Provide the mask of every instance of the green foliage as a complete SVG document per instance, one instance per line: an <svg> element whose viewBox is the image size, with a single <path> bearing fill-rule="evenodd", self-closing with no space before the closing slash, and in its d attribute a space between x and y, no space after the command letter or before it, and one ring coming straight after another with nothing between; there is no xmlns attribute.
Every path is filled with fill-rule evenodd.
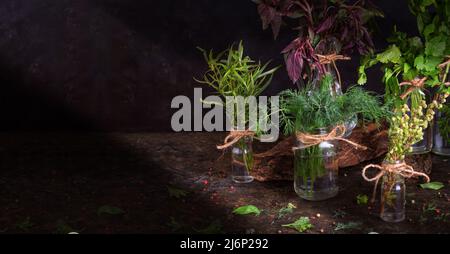
<svg viewBox="0 0 450 254"><path fill-rule="evenodd" d="M25 219L18 223L16 225L17 228L24 232L28 232L34 225L34 223L32 223L30 217L26 217Z"/></svg>
<svg viewBox="0 0 450 254"><path fill-rule="evenodd" d="M307 217L301 217L301 218L290 224L282 225L283 227L287 227L292 228L296 230L301 233L306 231L309 229L313 228L313 226L310 222L309 218Z"/></svg>
<svg viewBox="0 0 450 254"><path fill-rule="evenodd" d="M246 206L242 206L235 209L233 211L234 214L242 215L255 214L257 216L259 216L261 212L256 206L252 205L244 205Z"/></svg>
<svg viewBox="0 0 450 254"><path fill-rule="evenodd" d="M293 213L293 210L297 208L294 204L290 203L289 202L287 206L280 209L278 213L278 219L279 219L285 216L285 215Z"/></svg>
<svg viewBox="0 0 450 254"><path fill-rule="evenodd" d="M168 192L170 197L173 197L178 199L183 197L187 196L188 192L188 191L178 188L174 186L167 186Z"/></svg>
<svg viewBox="0 0 450 254"><path fill-rule="evenodd" d="M389 116L389 112L386 108L381 106L379 99L371 93L364 90L358 87L352 87L343 95L334 97L330 95L330 88L333 80L331 75L325 75L321 81L320 88L314 89L310 85L300 90L289 90L283 91L280 95L280 118L285 134L293 134L298 131L303 132L310 133L320 128L326 128L336 126L356 114L364 121L372 122L373 121L378 121L387 116Z"/></svg>
<svg viewBox="0 0 450 254"><path fill-rule="evenodd" d="M79 232L79 230L76 230L69 225L64 221L62 220L58 220L57 223L55 233L58 234L67 234L73 232Z"/></svg>
<svg viewBox="0 0 450 254"><path fill-rule="evenodd" d="M120 215L126 213L121 208L113 206L105 205L100 207L99 207L97 211L97 215L100 216L105 214L110 215Z"/></svg>
<svg viewBox="0 0 450 254"><path fill-rule="evenodd" d="M417 17L418 28L420 36L409 37L406 33L399 32L395 27L393 34L387 41L392 44L383 51L377 54L371 54L363 58L359 70L359 84L365 84L367 81L365 70L379 63L382 65L382 69L384 73L383 81L386 87L386 98L399 100L398 96L408 88L399 89L398 84L403 80L411 80L417 77L427 77L427 84L429 87L440 86L441 91L450 93L450 89L445 86L442 78L442 72L438 67L450 53L450 42L448 39L450 36L450 1L444 0L408 0L410 11Z"/></svg>
<svg viewBox="0 0 450 254"><path fill-rule="evenodd" d="M368 196L366 195L361 195L361 194L357 196L357 204L360 205L367 205L368 203Z"/></svg>
<svg viewBox="0 0 450 254"><path fill-rule="evenodd" d="M444 184L440 182L432 182L428 183L420 184L420 186L422 189L439 190L443 188L444 188Z"/></svg>
<svg viewBox="0 0 450 254"><path fill-rule="evenodd" d="M362 225L362 223L360 222L349 222L347 223L337 223L337 224L334 230L337 231L345 230L349 230L360 229Z"/></svg>
<svg viewBox="0 0 450 254"><path fill-rule="evenodd" d="M206 227L201 229L194 229L196 233L203 234L222 234L223 232L222 228L224 228L219 220L216 220L214 221Z"/></svg>
<svg viewBox="0 0 450 254"><path fill-rule="evenodd" d="M258 96L266 89L271 82L274 74L279 68L279 66L272 69L268 69L270 62L264 63L254 61L249 57L244 55L244 49L242 40L237 47L233 45L228 49L216 55L211 51L208 52L202 49L199 49L202 51L209 68L203 76L202 80L194 79L199 83L206 85L214 89L220 95L224 98L230 97L235 98L239 96L243 97L244 103L248 103L249 97ZM230 120L234 126L239 120L248 123L246 116L250 115L248 105L245 112L240 112L243 114L238 115L238 110L234 110L234 114ZM237 102L228 100L227 103L236 109ZM205 102L203 103L218 104L211 102Z"/></svg>

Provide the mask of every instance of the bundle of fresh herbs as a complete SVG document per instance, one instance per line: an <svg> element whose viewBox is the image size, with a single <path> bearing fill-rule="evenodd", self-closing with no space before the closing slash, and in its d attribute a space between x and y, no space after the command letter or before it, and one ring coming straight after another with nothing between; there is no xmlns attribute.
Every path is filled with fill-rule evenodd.
<svg viewBox="0 0 450 254"><path fill-rule="evenodd" d="M333 81L332 75L327 75L321 80L321 84L319 89L312 90L308 87L298 90L286 90L280 94L280 110L281 122L285 135L291 135L298 132L311 133L321 128L327 128L336 126L342 124L344 120L355 114L359 116L362 121L367 122L377 122L389 115L387 108L381 104L379 98L374 94L356 86L350 87L342 96L334 97L330 96L329 89Z"/></svg>
<svg viewBox="0 0 450 254"><path fill-rule="evenodd" d="M233 179L238 182L248 182L253 179L248 172L252 170L254 165L252 146L252 138L261 134L261 130L259 127L260 121L255 122L256 126L250 126L250 121L249 116L256 112L257 108L249 107L248 103L250 99L254 99L264 91L271 82L275 72L279 67L268 69L269 63L264 64L254 61L249 57L244 55L244 49L242 40L237 47L233 45L226 50L216 55L211 51L207 52L200 48L209 67L202 80L195 80L212 88L221 96L225 99L225 105L215 103L206 101L204 103L216 104L216 106L222 106L227 108L227 116L233 127L232 131L228 137L237 141L222 145L221 149L232 147L232 159ZM239 108L239 101L237 97L243 99L242 104L245 109ZM267 118L270 116L260 116L260 118ZM232 112L228 111L231 106ZM244 130L237 128L244 128Z"/></svg>
<svg viewBox="0 0 450 254"><path fill-rule="evenodd" d="M294 24L295 30L299 31L298 35L282 52L285 56L287 68L289 76L294 83L301 81L306 78L311 79L314 71L324 74L325 68L316 54L351 54L354 50L361 54L366 54L372 51L373 45L368 26L374 17L382 17L383 15L371 2L362 0L354 1L340 0L342 1L327 0L323 1L301 0L252 0L258 4L258 11L261 17L264 29L271 27L275 38L277 37L284 19L290 24Z"/></svg>
<svg viewBox="0 0 450 254"><path fill-rule="evenodd" d="M405 219L405 200L404 177L423 176L428 180L428 176L415 170L404 162L405 156L413 150L413 146L424 138L424 130L428 128L434 117L435 110L442 108L450 92L450 88L446 86L446 81L449 70L449 65L441 65L450 53L450 44L448 39L450 35L450 1L444 0L408 0L409 9L417 18L419 36L410 37L405 33L394 30L393 36L387 41L391 43L383 52L376 54L370 54L362 59L362 63L359 70L360 77L358 83L363 84L367 82L365 70L377 64L381 65L384 73L383 80L385 87L385 98L394 101L392 109L395 115L390 118L389 139L389 147L385 162L381 165L368 165L362 173L366 180L378 182L383 176L381 200L381 218L387 221L398 222ZM365 174L366 170L371 167L379 169L383 172L370 180ZM436 92L432 98L427 100L426 95L427 88Z"/></svg>
<svg viewBox="0 0 450 254"><path fill-rule="evenodd" d="M333 80L332 75L325 75L321 82L319 89L310 89L306 87L297 91L289 90L282 92L280 102L280 116L285 135L308 136L311 140L320 140L312 144L304 144L302 139L298 140L299 146L294 149L294 185L297 193L303 198L310 200L322 200L335 196L338 190L337 185L337 162L335 158L337 150L333 140L326 140L329 135L342 136L338 131L345 132L342 128L336 128L336 126L344 126L344 119L356 114L363 120L367 122L378 122L390 114L386 107L382 106L377 96L358 87L354 86L341 96L335 97L330 96L329 90Z"/></svg>
<svg viewBox="0 0 450 254"><path fill-rule="evenodd" d="M439 69L440 64L450 55L450 43L448 39L450 35L450 2L445 0L428 1L418 0L409 0L409 6L412 13L417 16L418 29L421 36L408 37L406 33L400 32L395 29L392 37L388 41L392 44L385 50L377 54L369 54L363 58L359 70L360 77L358 83L363 84L367 82L365 70L377 64L381 64L384 73L383 80L385 87L385 98L394 101L394 110L398 116L391 118L390 139L390 151L387 158L393 161L404 159L405 155L411 151L411 146L423 139L423 130L427 128L433 118L434 110L441 107L446 98L445 94L450 93L450 87L445 85L449 70L449 65ZM428 104L425 92L426 89L432 89L436 91L434 98ZM410 81L425 81L419 86L410 83L402 83L401 80ZM400 138L400 134L405 137Z"/></svg>

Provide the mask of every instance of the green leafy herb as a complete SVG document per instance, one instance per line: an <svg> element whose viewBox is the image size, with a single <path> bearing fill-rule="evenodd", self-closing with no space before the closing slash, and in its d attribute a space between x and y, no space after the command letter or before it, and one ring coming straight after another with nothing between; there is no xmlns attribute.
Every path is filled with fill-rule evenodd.
<svg viewBox="0 0 450 254"><path fill-rule="evenodd" d="M246 206L242 206L235 209L233 211L234 214L242 215L255 214L257 216L259 216L261 212L256 206L252 205L244 205Z"/></svg>
<svg viewBox="0 0 450 254"><path fill-rule="evenodd" d="M19 222L16 226L17 228L25 232L28 232L34 225L35 224L31 222L30 217L26 217L23 221Z"/></svg>
<svg viewBox="0 0 450 254"><path fill-rule="evenodd" d="M367 205L368 201L368 196L366 195L358 195L357 198L357 204L360 205Z"/></svg>
<svg viewBox="0 0 450 254"><path fill-rule="evenodd" d="M334 230L337 231L345 230L349 230L360 229L362 225L362 223L360 222L349 222L347 223L337 223L337 224Z"/></svg>
<svg viewBox="0 0 450 254"><path fill-rule="evenodd" d="M335 97L330 95L330 91L333 80L332 75L326 75L321 81L320 88L314 88L310 85L303 89L297 91L291 90L286 90L280 94L280 117L281 123L284 128L284 133L288 135L298 132L310 133L320 128L324 128L333 127L339 124L355 115L360 115L362 120L367 122L378 121L389 115L389 110L382 106L378 98L371 93L363 90L359 87L351 87L347 92L340 96Z"/></svg>
<svg viewBox="0 0 450 254"><path fill-rule="evenodd" d="M292 228L302 233L309 229L313 228L313 226L310 222L309 218L307 217L301 217L301 218L294 222L290 224L282 225L283 227L287 227Z"/></svg>
<svg viewBox="0 0 450 254"><path fill-rule="evenodd" d="M178 188L174 186L167 186L168 192L170 197L179 198L181 198L187 196L188 192L188 191Z"/></svg>
<svg viewBox="0 0 450 254"><path fill-rule="evenodd" d="M293 213L293 211L296 207L297 208L294 204L290 203L289 202L287 206L280 209L278 213L278 219L279 219L283 217L288 214Z"/></svg>
<svg viewBox="0 0 450 254"><path fill-rule="evenodd" d="M421 188L426 189L435 190L439 190L443 188L444 188L444 184L440 182L432 182L428 183L420 184Z"/></svg>
<svg viewBox="0 0 450 254"><path fill-rule="evenodd" d="M120 215L125 213L121 208L113 206L106 205L104 206L99 207L97 211L97 215L101 216L101 215L105 214L110 215Z"/></svg>
<svg viewBox="0 0 450 254"><path fill-rule="evenodd" d="M58 220L56 227L55 233L58 234L67 234L73 232L78 232L78 230L76 230L69 225L64 221L62 220Z"/></svg>
<svg viewBox="0 0 450 254"><path fill-rule="evenodd" d="M204 228L200 229L194 229L197 233L202 234L218 234L223 233L222 229L222 225L220 221L218 220L216 220L211 223L211 224Z"/></svg>

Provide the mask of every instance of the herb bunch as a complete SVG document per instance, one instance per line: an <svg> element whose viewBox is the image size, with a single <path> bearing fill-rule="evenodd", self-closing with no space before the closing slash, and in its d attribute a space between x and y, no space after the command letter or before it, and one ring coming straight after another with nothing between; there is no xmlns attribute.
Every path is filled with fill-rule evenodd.
<svg viewBox="0 0 450 254"><path fill-rule="evenodd" d="M208 52L199 48L202 51L209 68L207 72L203 75L203 80L195 80L198 82L210 86L219 93L222 97L233 96L240 96L247 97L260 95L272 81L273 75L278 68L268 69L269 61L265 64L252 60L249 56L245 56L243 42L241 41L236 49L234 44L226 50L216 55L212 50Z"/></svg>
<svg viewBox="0 0 450 254"><path fill-rule="evenodd" d="M331 75L327 74L321 79L320 89L309 89L309 87L296 91L292 90L286 90L280 94L280 119L285 135L295 134L296 132L311 133L320 128L327 128L342 124L344 120L356 114L365 122L378 122L391 114L386 107L381 104L379 98L371 93L355 86L351 87L341 96L336 97L330 96L330 89L333 79Z"/></svg>
<svg viewBox="0 0 450 254"><path fill-rule="evenodd" d="M284 19L288 19L295 20L295 29L299 31L298 35L282 52L285 56L288 73L291 80L295 83L300 80L311 76L313 71L317 71L322 74L326 71L316 55L319 54L350 54L355 50L361 54L366 54L374 48L368 27L368 23L375 17L381 17L384 15L368 1L362 0L354 1L340 0L342 1L332 0L317 1L309 0L253 0L258 6L258 11L261 17L264 30L271 27L275 38L277 38Z"/></svg>
<svg viewBox="0 0 450 254"><path fill-rule="evenodd" d="M250 115L250 110L247 104L249 98L259 96L268 86L271 82L274 74L279 67L268 69L270 61L264 64L252 60L249 56L245 56L243 42L241 41L236 48L235 44L226 50L216 55L212 50L208 52L202 49L199 49L202 51L209 68L203 76L202 80L194 79L198 82L213 88L220 95L224 98L231 97L234 99L239 96L243 98L246 108L244 112L237 111L237 104L235 100L226 100L226 103L232 103L233 113L231 121L233 125L241 121L248 125L249 120L246 116ZM206 102L208 104L218 104L215 102ZM222 106L231 106L229 105L219 105Z"/></svg>
<svg viewBox="0 0 450 254"><path fill-rule="evenodd" d="M377 54L369 54L362 59L359 71L359 85L368 82L365 70L380 63L384 75L382 80L385 85L385 98L394 102L393 109L395 116L390 119L389 137L390 141L387 159L391 161L403 160L406 154L412 151L412 146L423 139L424 131L433 119L436 110L442 108L450 92L450 88L445 84L449 73L449 65L440 67L450 53L450 7L450 1L444 0L408 0L409 9L417 18L419 36L411 37L395 28L392 37L387 40L391 44L383 51ZM401 86L401 80L408 80L421 79L426 80L423 87L415 87ZM424 91L428 89L436 90L436 94L429 104Z"/></svg>
<svg viewBox="0 0 450 254"><path fill-rule="evenodd" d="M394 33L387 41L392 44L382 52L375 54L369 54L362 59L359 71L359 84L365 84L367 81L365 70L377 64L381 64L384 74L383 81L386 87L386 97L398 100L399 95L405 92L406 88L400 88L399 83L403 80L412 80L417 77L427 77L426 83L427 87L439 87L439 92L448 93L450 89L444 85L445 78L441 78L447 75L448 69L443 71L438 67L450 53L450 42L448 39L450 36L450 2L446 0L408 0L410 11L417 17L418 28L420 36L409 37L406 33L401 32L394 28ZM396 103L401 106L401 102Z"/></svg>

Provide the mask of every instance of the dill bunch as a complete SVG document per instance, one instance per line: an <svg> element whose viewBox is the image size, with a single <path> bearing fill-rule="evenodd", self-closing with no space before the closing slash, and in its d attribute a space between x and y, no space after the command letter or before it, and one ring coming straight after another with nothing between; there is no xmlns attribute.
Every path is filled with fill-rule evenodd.
<svg viewBox="0 0 450 254"><path fill-rule="evenodd" d="M321 81L319 88L313 90L312 85L308 85L304 88L298 91L292 90L283 91L280 95L280 119L284 134L289 135L294 134L297 132L311 133L320 128L327 128L342 124L353 116L358 115L362 122L377 122L390 116L389 106L382 105L380 98L372 93L355 86L349 88L345 94L335 97L331 95L330 91L333 80L332 75L325 75Z"/></svg>

